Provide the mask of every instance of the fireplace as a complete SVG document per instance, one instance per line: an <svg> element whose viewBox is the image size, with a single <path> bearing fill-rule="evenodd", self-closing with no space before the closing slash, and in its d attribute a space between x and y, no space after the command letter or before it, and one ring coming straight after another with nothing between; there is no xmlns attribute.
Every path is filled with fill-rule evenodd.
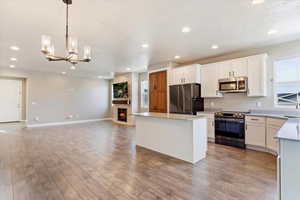
<svg viewBox="0 0 300 200"><path fill-rule="evenodd" d="M118 108L118 121L127 122L127 109L125 108Z"/></svg>

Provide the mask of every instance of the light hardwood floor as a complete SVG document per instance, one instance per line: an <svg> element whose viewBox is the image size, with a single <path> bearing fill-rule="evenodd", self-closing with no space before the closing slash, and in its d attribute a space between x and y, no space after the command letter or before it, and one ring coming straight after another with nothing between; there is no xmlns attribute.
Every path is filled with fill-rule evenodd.
<svg viewBox="0 0 300 200"><path fill-rule="evenodd" d="M135 129L127 127L115 125L109 122L102 122L56 127L39 128L14 131L8 134L0 134L0 200L84 200L97 200L101 199L110 200L118 199L131 200L165 199L208 200L276 200L276 159L271 155L213 144L209 144L207 158L194 165L165 156L142 148L136 148L134 139Z"/></svg>

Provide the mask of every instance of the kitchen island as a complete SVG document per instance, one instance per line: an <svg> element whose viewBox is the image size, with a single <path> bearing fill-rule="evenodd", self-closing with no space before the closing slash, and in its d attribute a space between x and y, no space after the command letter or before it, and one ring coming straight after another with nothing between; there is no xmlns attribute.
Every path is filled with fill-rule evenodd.
<svg viewBox="0 0 300 200"><path fill-rule="evenodd" d="M300 144L300 119L288 119L287 121L278 132L279 145L278 168L277 167L278 172L279 194L280 195L279 200L290 200L299 199L299 194L300 182L299 184L300 176Z"/></svg>
<svg viewBox="0 0 300 200"><path fill-rule="evenodd" d="M179 114L157 113L151 113L147 112L145 113L134 113L136 124L136 145L182 160L186 161L193 164L197 162L206 157L207 147L207 121L206 117L202 116L186 115Z"/></svg>

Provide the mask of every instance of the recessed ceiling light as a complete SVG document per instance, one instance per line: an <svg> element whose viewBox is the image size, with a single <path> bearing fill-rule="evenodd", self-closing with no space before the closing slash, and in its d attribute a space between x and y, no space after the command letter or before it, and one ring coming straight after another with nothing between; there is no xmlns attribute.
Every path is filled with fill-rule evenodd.
<svg viewBox="0 0 300 200"><path fill-rule="evenodd" d="M218 49L219 47L219 46L215 44L210 47L213 49Z"/></svg>
<svg viewBox="0 0 300 200"><path fill-rule="evenodd" d="M10 68L15 68L15 65L9 65Z"/></svg>
<svg viewBox="0 0 300 200"><path fill-rule="evenodd" d="M186 26L187 27L183 27L182 30L183 33L189 33L191 30L191 28Z"/></svg>
<svg viewBox="0 0 300 200"><path fill-rule="evenodd" d="M76 67L74 65L69 68L72 70L76 70Z"/></svg>
<svg viewBox="0 0 300 200"><path fill-rule="evenodd" d="M64 75L67 73L65 72L60 72Z"/></svg>
<svg viewBox="0 0 300 200"><path fill-rule="evenodd" d="M11 46L10 49L16 51L20 50L21 49L17 46Z"/></svg>
<svg viewBox="0 0 300 200"><path fill-rule="evenodd" d="M268 31L268 35L272 35L278 33L278 31L274 29Z"/></svg>
<svg viewBox="0 0 300 200"><path fill-rule="evenodd" d="M178 55L174 56L175 59L179 59L182 58Z"/></svg>
<svg viewBox="0 0 300 200"><path fill-rule="evenodd" d="M130 71L132 69L128 67L128 68L125 69L128 71Z"/></svg>
<svg viewBox="0 0 300 200"><path fill-rule="evenodd" d="M142 48L148 48L149 46L149 44L145 43L146 44L142 44Z"/></svg>
<svg viewBox="0 0 300 200"><path fill-rule="evenodd" d="M254 5L261 4L265 2L265 0L252 0L252 4Z"/></svg>
<svg viewBox="0 0 300 200"><path fill-rule="evenodd" d="M17 58L11 57L13 58L10 58L11 61L17 61Z"/></svg>

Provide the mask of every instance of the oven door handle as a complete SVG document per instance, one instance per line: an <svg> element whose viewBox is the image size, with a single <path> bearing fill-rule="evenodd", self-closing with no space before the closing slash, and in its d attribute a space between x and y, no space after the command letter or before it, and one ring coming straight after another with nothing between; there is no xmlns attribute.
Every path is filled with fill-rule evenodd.
<svg viewBox="0 0 300 200"><path fill-rule="evenodd" d="M243 119L234 119L222 118L218 118L214 120L217 122L219 121L232 122L241 123L245 123L245 120Z"/></svg>

